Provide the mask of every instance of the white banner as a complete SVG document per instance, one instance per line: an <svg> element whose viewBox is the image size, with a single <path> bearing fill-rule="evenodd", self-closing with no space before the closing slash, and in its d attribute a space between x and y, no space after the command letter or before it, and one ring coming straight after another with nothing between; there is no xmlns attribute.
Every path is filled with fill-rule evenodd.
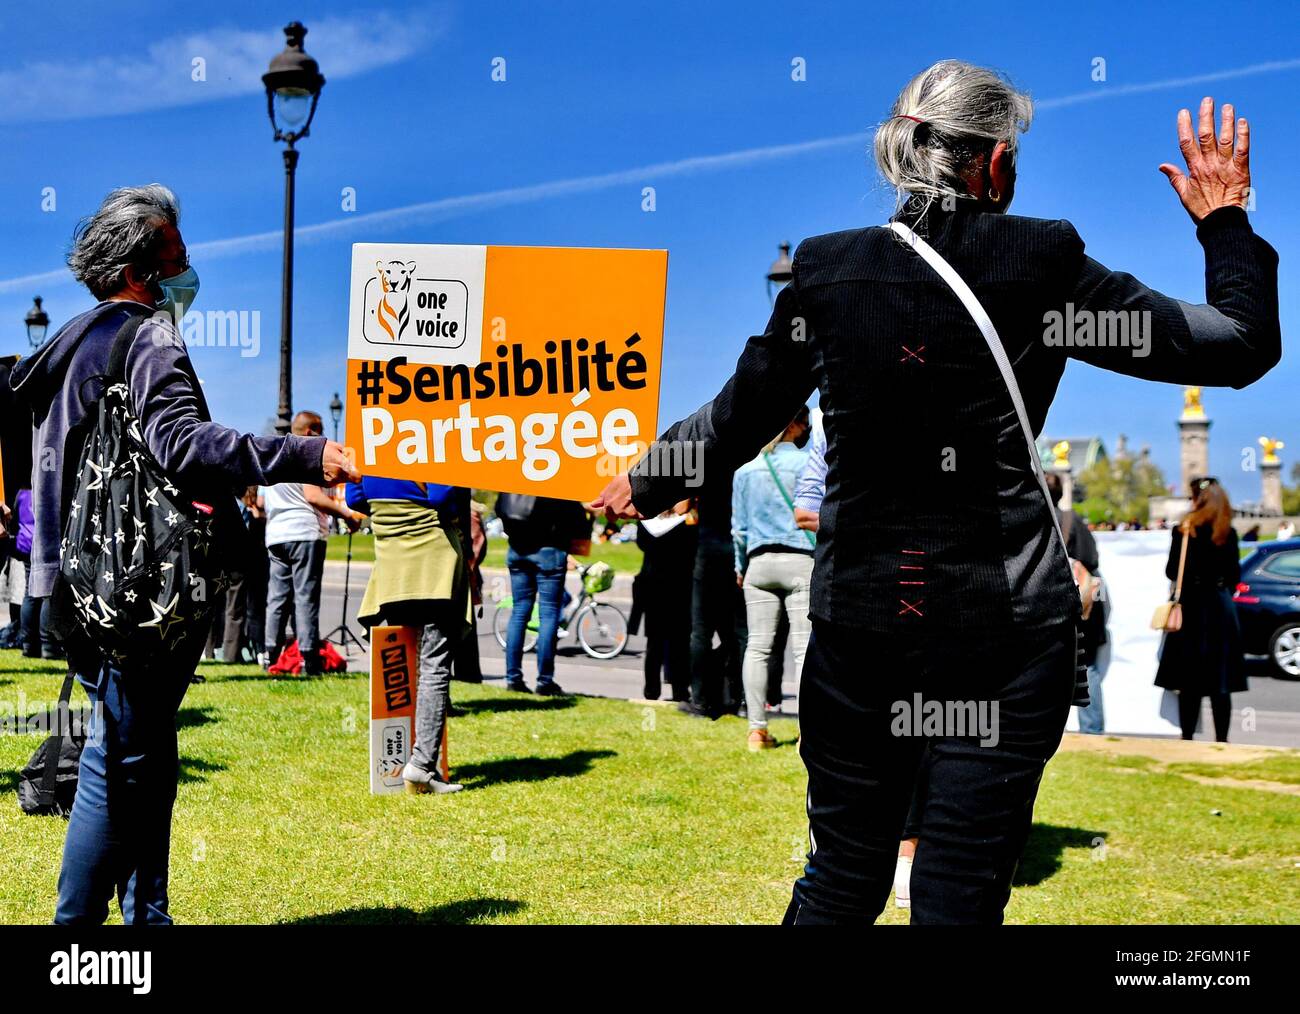
<svg viewBox="0 0 1300 1014"><path fill-rule="evenodd" d="M1156 605L1168 599L1170 583L1164 573L1172 539L1171 531L1095 532L1099 552L1100 572L1106 582L1109 606L1108 621L1109 642L1097 659L1103 673L1103 692L1106 733L1149 735L1178 735L1177 723L1160 715L1164 691L1154 685L1161 634L1149 627ZM1078 731L1077 711L1072 708L1067 730Z"/></svg>

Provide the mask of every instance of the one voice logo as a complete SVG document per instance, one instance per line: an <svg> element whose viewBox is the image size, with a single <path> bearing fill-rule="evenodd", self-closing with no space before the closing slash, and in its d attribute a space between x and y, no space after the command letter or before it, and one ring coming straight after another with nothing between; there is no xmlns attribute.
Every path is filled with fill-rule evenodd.
<svg viewBox="0 0 1300 1014"><path fill-rule="evenodd" d="M151 989L151 951L83 951L75 943L68 951L58 950L51 954L50 982L55 985L95 985L130 986L134 994L148 994Z"/></svg>
<svg viewBox="0 0 1300 1014"><path fill-rule="evenodd" d="M419 278L416 261L380 260L376 262L375 273L365 284L362 335L368 343L391 346L395 344L442 348L458 348L465 343L469 292L465 282L454 279Z"/></svg>

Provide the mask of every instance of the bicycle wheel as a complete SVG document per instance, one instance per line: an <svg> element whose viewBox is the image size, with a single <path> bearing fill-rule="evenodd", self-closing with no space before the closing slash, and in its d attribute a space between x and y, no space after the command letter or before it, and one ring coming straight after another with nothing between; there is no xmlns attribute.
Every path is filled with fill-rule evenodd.
<svg viewBox="0 0 1300 1014"><path fill-rule="evenodd" d="M577 636L582 647L589 656L601 660L614 658L625 649L628 639L628 628L626 616L615 606L603 603L593 602L584 608L577 620Z"/></svg>
<svg viewBox="0 0 1300 1014"><path fill-rule="evenodd" d="M504 652L506 646L508 629L513 610L513 602L507 598L499 603L495 612L493 622L493 633L498 644ZM535 649L538 637L537 629L526 629L523 648L525 653L531 652Z"/></svg>

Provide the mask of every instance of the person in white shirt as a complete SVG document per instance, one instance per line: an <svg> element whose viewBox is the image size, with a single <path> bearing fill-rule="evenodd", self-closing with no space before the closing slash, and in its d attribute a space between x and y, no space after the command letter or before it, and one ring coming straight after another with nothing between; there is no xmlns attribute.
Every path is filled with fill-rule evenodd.
<svg viewBox="0 0 1300 1014"><path fill-rule="evenodd" d="M330 517L339 517L355 532L361 516L314 484L283 483L263 488L262 493L266 515L266 544L269 557L269 575L265 627L267 665L274 664L283 650L290 604L293 608L295 633L306 674L321 673L319 618L322 581ZM319 414L303 411L295 416L290 427L293 434L310 436L323 434L323 423Z"/></svg>

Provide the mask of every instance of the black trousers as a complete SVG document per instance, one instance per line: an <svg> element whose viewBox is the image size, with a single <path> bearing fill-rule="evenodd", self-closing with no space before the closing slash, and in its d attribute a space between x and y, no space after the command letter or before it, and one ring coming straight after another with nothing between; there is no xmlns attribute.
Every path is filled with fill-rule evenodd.
<svg viewBox="0 0 1300 1014"><path fill-rule="evenodd" d="M1030 830L1032 809L1044 767L1060 743L1073 693L1075 632L1072 624L999 646L944 645L940 638L876 634L814 621L800 689L801 756L807 769L810 850L804 876L796 882L786 924L873 923L888 899L899 843L921 769L927 781L914 815L920 840L911 873L911 917L914 924L1000 924L1014 873ZM985 726L952 717L983 713ZM937 707L946 717L933 726L925 716Z"/></svg>
<svg viewBox="0 0 1300 1014"><path fill-rule="evenodd" d="M1179 691L1178 700L1182 740L1193 740L1201 715L1203 695L1187 690ZM1209 694L1216 741L1227 743L1231 720L1231 695L1227 693Z"/></svg>
<svg viewBox="0 0 1300 1014"><path fill-rule="evenodd" d="M694 567L693 579L690 645L690 695L692 703L714 715L736 711L745 699L741 679L741 666L747 633L743 595L736 581L734 549L730 541L701 534ZM719 643L716 649L713 643L716 633Z"/></svg>

